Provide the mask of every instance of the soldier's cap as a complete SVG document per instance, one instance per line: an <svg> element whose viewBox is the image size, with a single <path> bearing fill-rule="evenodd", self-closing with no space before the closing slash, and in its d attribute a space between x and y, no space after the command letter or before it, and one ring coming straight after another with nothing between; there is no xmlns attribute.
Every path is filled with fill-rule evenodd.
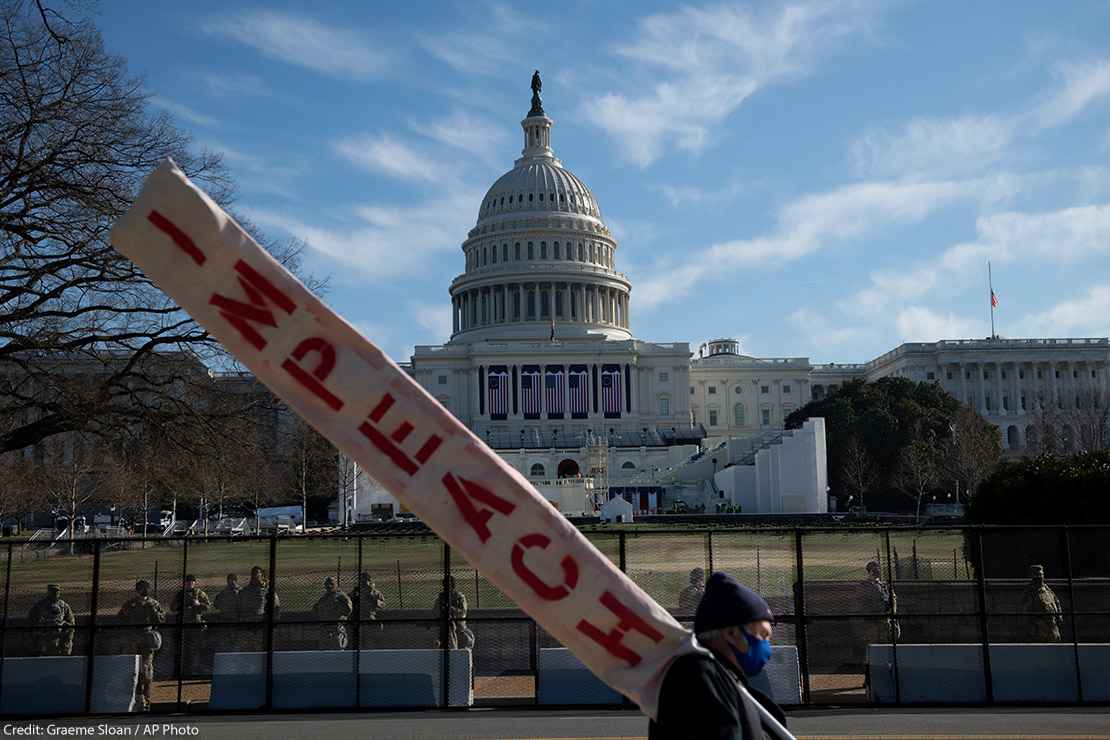
<svg viewBox="0 0 1110 740"><path fill-rule="evenodd" d="M871 571L873 570L881 572L881 566L879 561L873 559L868 562L866 566L866 570Z"/></svg>
<svg viewBox="0 0 1110 740"><path fill-rule="evenodd" d="M774 616L767 602L758 594L728 574L721 572L716 572L711 575L706 584L705 592L697 608L694 623L695 633L738 626L761 620L773 621Z"/></svg>
<svg viewBox="0 0 1110 740"><path fill-rule="evenodd" d="M699 567L694 567L689 573L689 577L691 582L704 579L704 569Z"/></svg>
<svg viewBox="0 0 1110 740"><path fill-rule="evenodd" d="M191 581L195 581L194 582L198 580L197 577L193 574L187 574L183 580L187 582Z"/></svg>
<svg viewBox="0 0 1110 740"><path fill-rule="evenodd" d="M324 584L327 585L334 585L335 583L335 578L331 576L329 576L324 579Z"/></svg>
<svg viewBox="0 0 1110 740"><path fill-rule="evenodd" d="M141 579L136 582L135 589L137 591L145 591L150 589L150 582L144 579Z"/></svg>
<svg viewBox="0 0 1110 740"><path fill-rule="evenodd" d="M61 589L60 585L56 584L48 584L47 587L47 591L56 591L60 593Z"/></svg>
<svg viewBox="0 0 1110 740"><path fill-rule="evenodd" d="M1043 565L1031 565L1029 571L1031 577L1044 577L1044 569Z"/></svg>

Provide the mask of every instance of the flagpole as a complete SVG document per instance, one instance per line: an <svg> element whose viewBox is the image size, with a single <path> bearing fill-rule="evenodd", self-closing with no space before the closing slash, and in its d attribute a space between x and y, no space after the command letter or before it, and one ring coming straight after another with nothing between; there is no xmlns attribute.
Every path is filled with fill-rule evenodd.
<svg viewBox="0 0 1110 740"><path fill-rule="evenodd" d="M988 271L989 293L990 312L991 320L991 338L993 339L997 337L995 330L994 315L995 308L994 304L995 302L994 298L993 285L990 260L988 260Z"/></svg>

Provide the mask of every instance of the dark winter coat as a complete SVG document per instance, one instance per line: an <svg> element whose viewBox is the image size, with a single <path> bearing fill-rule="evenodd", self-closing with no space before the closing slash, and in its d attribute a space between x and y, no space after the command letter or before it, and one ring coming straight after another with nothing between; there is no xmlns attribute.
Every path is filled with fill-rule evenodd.
<svg viewBox="0 0 1110 740"><path fill-rule="evenodd" d="M753 701L741 697L736 684L741 681L750 694L757 699L781 722L785 725L785 716L773 701L748 685L745 679L729 665L703 653L687 653L674 660L665 674L659 698L658 720L649 724L649 740L699 740L703 738L726 740L762 740L765 736L761 725L759 713Z"/></svg>

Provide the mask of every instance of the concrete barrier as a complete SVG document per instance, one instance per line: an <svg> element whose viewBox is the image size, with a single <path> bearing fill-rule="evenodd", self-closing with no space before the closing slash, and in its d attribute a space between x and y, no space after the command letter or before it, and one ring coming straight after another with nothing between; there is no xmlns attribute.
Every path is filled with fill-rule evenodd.
<svg viewBox="0 0 1110 740"><path fill-rule="evenodd" d="M619 704L624 700L622 695L602 682L567 648L546 648L538 650L537 667L537 703L549 705L595 704Z"/></svg>
<svg viewBox="0 0 1110 740"><path fill-rule="evenodd" d="M578 658L565 648L540 649L537 664L538 679L537 700L539 704L563 705L568 704L616 704L622 702L622 696L591 673ZM771 662L756 677L749 679L750 684L781 704L800 704L802 699L800 666L797 648L791 645L774 646Z"/></svg>
<svg viewBox="0 0 1110 740"><path fill-rule="evenodd" d="M1082 680L1084 701L1110 701L1110 644L1082 644L1078 645L1079 673L1077 678L1075 646L1069 643L1018 643L989 645L994 700L1005 702L1075 702L1078 698L1077 680ZM977 703L987 701L980 644L898 644L897 649L897 676L903 702L938 703ZM892 645L887 644L868 645L869 700L878 703L893 703L896 699Z"/></svg>
<svg viewBox="0 0 1110 740"><path fill-rule="evenodd" d="M797 647L792 645L774 645L772 652L771 659L761 672L754 677L749 678L749 684L769 696L779 705L801 704L802 698L800 665Z"/></svg>
<svg viewBox="0 0 1110 740"><path fill-rule="evenodd" d="M359 682L355 678L355 651L313 651L275 652L273 658L273 707L283 709L299 709L355 706L356 685L359 691L358 707L439 707L442 700L443 651L434 649L385 649L359 651ZM214 661L209 709L253 709L265 705L266 677L266 657L264 653L216 653ZM472 675L472 658L470 650L450 650L448 705L453 706L470 706L473 702Z"/></svg>
<svg viewBox="0 0 1110 740"><path fill-rule="evenodd" d="M39 657L7 657L3 662L0 713L7 715L39 715L44 716L68 713L83 713L85 709L87 658L83 656L43 656ZM135 711L135 694L139 670L139 655L99 655L95 657L91 709L92 713L122 713Z"/></svg>

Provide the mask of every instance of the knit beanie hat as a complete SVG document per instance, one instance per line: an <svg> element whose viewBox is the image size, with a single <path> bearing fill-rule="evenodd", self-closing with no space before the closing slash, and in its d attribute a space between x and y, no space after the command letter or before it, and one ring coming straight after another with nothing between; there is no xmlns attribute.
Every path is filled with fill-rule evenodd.
<svg viewBox="0 0 1110 740"><path fill-rule="evenodd" d="M695 634L711 630L732 627L762 620L772 621L774 617L769 605L762 597L724 572L716 572L711 575L706 584L704 594L695 613L694 628Z"/></svg>

